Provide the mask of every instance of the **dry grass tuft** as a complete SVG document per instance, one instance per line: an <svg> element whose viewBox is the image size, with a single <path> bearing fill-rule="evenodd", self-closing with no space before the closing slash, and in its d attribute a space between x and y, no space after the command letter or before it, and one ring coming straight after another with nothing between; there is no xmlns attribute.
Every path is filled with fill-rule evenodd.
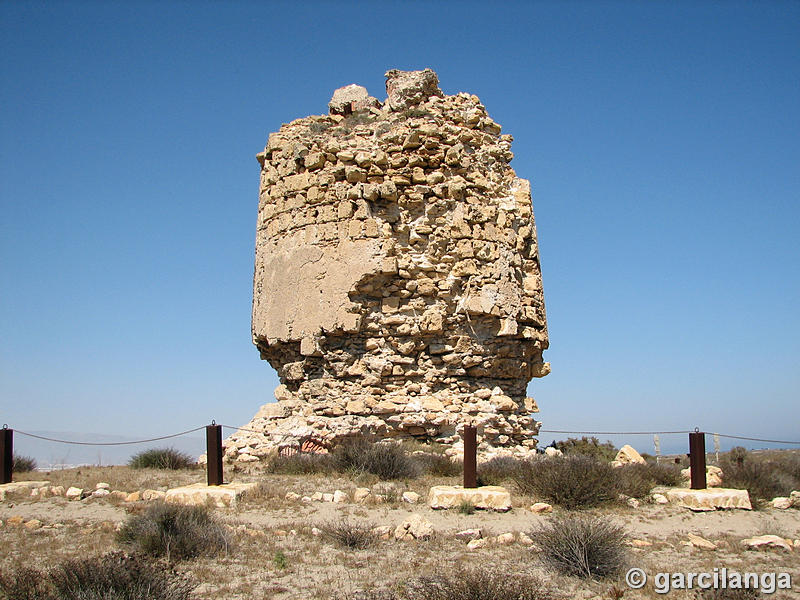
<svg viewBox="0 0 800 600"><path fill-rule="evenodd" d="M549 521L530 533L530 537L541 549L539 555L545 563L562 574L587 578L602 578L614 576L620 573L626 563L625 532L623 528L604 518L587 515L563 515L552 517Z"/></svg>
<svg viewBox="0 0 800 600"><path fill-rule="evenodd" d="M363 550L373 545L378 540L372 530L374 525L370 523L355 523L345 519L320 524L318 527L322 533L322 537L327 540L340 547L355 550Z"/></svg>
<svg viewBox="0 0 800 600"><path fill-rule="evenodd" d="M121 543L131 546L137 550L151 556L165 556L167 560L178 560L194 558L200 556L214 556L223 551L227 552L229 545L229 537L225 529L209 511L206 507L174 505L159 502L148 506L143 513L130 517L118 534L118 539Z"/></svg>
<svg viewBox="0 0 800 600"><path fill-rule="evenodd" d="M129 556L119 551L94 558L66 560L46 572L28 568L21 568L8 574L0 573L0 598L7 600L102 600L114 599L135 600L188 600L196 585L187 578L172 571L160 563L149 561L137 556Z"/></svg>

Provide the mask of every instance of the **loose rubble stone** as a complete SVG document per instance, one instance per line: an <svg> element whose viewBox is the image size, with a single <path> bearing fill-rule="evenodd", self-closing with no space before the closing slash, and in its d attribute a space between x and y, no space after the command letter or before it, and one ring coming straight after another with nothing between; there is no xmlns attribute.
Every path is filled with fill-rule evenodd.
<svg viewBox="0 0 800 600"><path fill-rule="evenodd" d="M625 541L626 545L637 548L642 548L652 546L652 542L646 540L640 539L630 539Z"/></svg>
<svg viewBox="0 0 800 600"><path fill-rule="evenodd" d="M793 545L792 541L776 535L763 535L742 540L742 544L752 549L771 548L777 548L789 551L793 551Z"/></svg>
<svg viewBox="0 0 800 600"><path fill-rule="evenodd" d="M719 547L714 543L700 536L690 533L688 535L688 540L692 546L699 548L713 550L715 550Z"/></svg>
<svg viewBox="0 0 800 600"><path fill-rule="evenodd" d="M332 500L335 503L344 503L349 500L348 495L344 492L340 490L336 490L333 495Z"/></svg>
<svg viewBox="0 0 800 600"><path fill-rule="evenodd" d="M792 491L789 497L792 503L792 506L799 507L800 507L800 491Z"/></svg>
<svg viewBox="0 0 800 600"><path fill-rule="evenodd" d="M43 526L42 525L41 521L37 519L31 519L23 524L24 528L28 529L29 530L34 530L39 529Z"/></svg>
<svg viewBox="0 0 800 600"><path fill-rule="evenodd" d="M286 500L291 501L296 501L301 499L301 495L291 491L286 493L285 498Z"/></svg>
<svg viewBox="0 0 800 600"><path fill-rule="evenodd" d="M611 464L615 467L620 467L632 464L646 464L646 462L642 456L631 446L626 444L620 449Z"/></svg>
<svg viewBox="0 0 800 600"><path fill-rule="evenodd" d="M793 504L791 499L788 497L775 497L771 502L772 507L777 509L784 510L791 508Z"/></svg>
<svg viewBox="0 0 800 600"><path fill-rule="evenodd" d="M149 489L145 490L141 494L141 499L145 501L161 500L165 498L166 492L158 490Z"/></svg>
<svg viewBox="0 0 800 600"><path fill-rule="evenodd" d="M499 545L504 545L514 543L515 539L514 533L510 532L506 532L495 537L493 541Z"/></svg>
<svg viewBox="0 0 800 600"><path fill-rule="evenodd" d="M434 532L433 524L420 515L415 513L409 517L395 529L395 539L400 540L408 540L413 539L418 540L422 540L430 538Z"/></svg>
<svg viewBox="0 0 800 600"><path fill-rule="evenodd" d="M125 499L126 502L136 502L140 500L141 500L141 493L140 491L136 491L127 495Z"/></svg>
<svg viewBox="0 0 800 600"><path fill-rule="evenodd" d="M534 543L532 539L525 533L521 532L518 537L518 542L526 546L530 546Z"/></svg>
<svg viewBox="0 0 800 600"><path fill-rule="evenodd" d="M384 526L378 526L374 527L371 531L376 537L380 539L387 540L391 538L394 532L395 528L389 525Z"/></svg>
<svg viewBox="0 0 800 600"><path fill-rule="evenodd" d="M530 511L539 514L548 513L553 510L551 505L547 503L541 502L537 502L530 506Z"/></svg>
<svg viewBox="0 0 800 600"><path fill-rule="evenodd" d="M444 445L451 456L463 453L462 428L465 423L477 425L482 459L497 455L525 457L534 453L539 424L531 415L537 404L525 394L528 382L551 371L541 356L549 345L529 181L517 177L510 165L512 139L492 120L478 98L469 94L443 95L433 70L407 72L392 70L387 73L387 104L379 109L360 85L338 89L330 103L331 114L297 119L272 134L257 158L261 165L252 326L254 344L280 376L275 403L265 405L246 426L225 441L225 460L253 462L279 451L311 445L317 451L328 451L349 436L371 434L383 439L412 439Z"/></svg>
<svg viewBox="0 0 800 600"><path fill-rule="evenodd" d="M454 536L459 539L470 540L479 539L482 537L482 533L480 529L473 528L457 532Z"/></svg>
<svg viewBox="0 0 800 600"><path fill-rule="evenodd" d="M563 455L562 451L556 448L552 447L546 447L545 450L545 455L549 457L554 457L561 456Z"/></svg>
<svg viewBox="0 0 800 600"><path fill-rule="evenodd" d="M353 495L354 502L358 503L362 503L366 501L369 496L371 495L371 491L367 488L355 488Z"/></svg>
<svg viewBox="0 0 800 600"><path fill-rule="evenodd" d="M73 487L69 487L65 493L65 497L70 500L79 499L82 497L83 491L81 488Z"/></svg>
<svg viewBox="0 0 800 600"><path fill-rule="evenodd" d="M93 497L104 497L109 496L111 492L107 489L105 488L98 488L93 491L91 495Z"/></svg>
<svg viewBox="0 0 800 600"><path fill-rule="evenodd" d="M6 525L9 526L18 526L22 525L24 521L23 517L19 516L11 516L13 517L9 517L6 521Z"/></svg>
<svg viewBox="0 0 800 600"><path fill-rule="evenodd" d="M651 496L652 501L657 504L667 504L670 502L669 501L666 496L660 493L653 493Z"/></svg>
<svg viewBox="0 0 800 600"><path fill-rule="evenodd" d="M511 509L511 498L509 492L501 486L484 486L476 488L464 488L460 486L434 486L429 489L428 504L431 508L438 509L454 508L466 502L471 504L476 508L493 510L503 512Z"/></svg>
<svg viewBox="0 0 800 600"><path fill-rule="evenodd" d="M111 486L108 483L104 482L100 482L96 484L95 489L99 490L100 489L104 489L109 490Z"/></svg>
<svg viewBox="0 0 800 600"><path fill-rule="evenodd" d="M402 494L401 501L411 504L415 504L419 502L420 496L418 493L411 491L407 491Z"/></svg>
<svg viewBox="0 0 800 600"><path fill-rule="evenodd" d="M489 540L485 538L481 538L479 539L474 539L467 543L467 547L471 550L483 548L489 545Z"/></svg>

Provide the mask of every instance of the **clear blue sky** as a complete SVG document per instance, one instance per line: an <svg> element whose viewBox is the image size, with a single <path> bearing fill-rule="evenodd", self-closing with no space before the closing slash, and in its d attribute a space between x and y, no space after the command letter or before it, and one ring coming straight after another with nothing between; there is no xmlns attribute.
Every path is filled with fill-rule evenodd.
<svg viewBox="0 0 800 600"><path fill-rule="evenodd" d="M282 122L325 111L333 89L357 82L383 100L385 70L434 68L446 93L475 92L514 142L516 172L532 181L551 340L552 374L528 388L539 403L545 429L700 429L800 440L800 37L800 2L567 2L479 3L459 2L351 3L193 2L27 3L0 2L0 420L18 429L110 433L133 437L177 431L211 421L243 425L272 395L278 377L250 343L250 315L258 177L256 154Z"/></svg>

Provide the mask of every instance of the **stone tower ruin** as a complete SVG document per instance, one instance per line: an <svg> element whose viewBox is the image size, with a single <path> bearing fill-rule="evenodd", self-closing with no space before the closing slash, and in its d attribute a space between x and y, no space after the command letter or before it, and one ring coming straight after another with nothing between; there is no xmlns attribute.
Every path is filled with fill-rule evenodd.
<svg viewBox="0 0 800 600"><path fill-rule="evenodd" d="M439 89L437 74L429 70L407 72L392 70L386 73L387 100L382 104L358 84L335 90L327 115L299 119L270 134L265 150L256 156L261 165L252 322L253 342L280 377L275 402L264 405L247 426L226 441L226 459L249 463L282 448L326 450L352 435L368 434L381 438L414 439L449 445L449 455L461 452L460 433L464 423L478 425L480 453L525 456L536 447L536 403L525 395L528 381L551 370L541 357L548 341L538 250L529 182L516 176L510 165L512 135L501 135L501 126L490 118L477 96L463 93L448 97Z"/></svg>

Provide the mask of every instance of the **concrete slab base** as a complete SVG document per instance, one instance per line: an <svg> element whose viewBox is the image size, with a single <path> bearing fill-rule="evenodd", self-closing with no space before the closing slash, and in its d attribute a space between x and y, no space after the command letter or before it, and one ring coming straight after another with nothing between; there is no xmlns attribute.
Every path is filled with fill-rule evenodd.
<svg viewBox="0 0 800 600"><path fill-rule="evenodd" d="M169 489L165 496L165 502L169 503L189 505L202 505L211 504L217 507L232 507L236 505L238 498L254 489L259 484L254 483L230 483L217 486L210 486L200 483Z"/></svg>
<svg viewBox="0 0 800 600"><path fill-rule="evenodd" d="M505 488L498 486L485 486L474 488L464 488L460 486L433 486L430 490L428 496L428 503L431 508L438 509L456 508L466 501L479 509L487 509L504 512L511 509L511 495Z"/></svg>
<svg viewBox="0 0 800 600"><path fill-rule="evenodd" d="M24 492L29 495L31 490L50 485L50 481L21 481L19 482L13 482L5 484L0 484L0 500L5 499L6 495L13 495L22 492Z"/></svg>
<svg viewBox="0 0 800 600"><path fill-rule="evenodd" d="M710 511L720 509L738 509L751 510L752 508L747 490L720 488L710 488L699 490L695 490L684 488L668 488L660 492L665 495L669 502L696 511Z"/></svg>

